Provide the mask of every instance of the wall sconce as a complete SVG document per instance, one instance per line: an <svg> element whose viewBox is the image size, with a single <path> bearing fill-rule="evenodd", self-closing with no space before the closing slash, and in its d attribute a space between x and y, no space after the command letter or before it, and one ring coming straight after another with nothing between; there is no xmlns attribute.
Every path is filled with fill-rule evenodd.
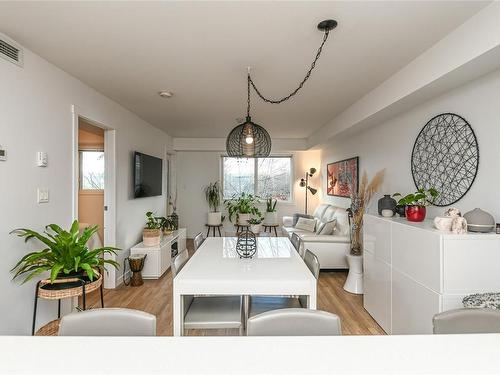
<svg viewBox="0 0 500 375"><path fill-rule="evenodd" d="M310 168L309 172L305 172L305 178L300 179L300 187L305 187L305 214L307 214L308 202L308 192L309 190L313 196L317 193L317 189L313 188L314 187L309 186L308 179L314 175L316 171L316 168Z"/></svg>

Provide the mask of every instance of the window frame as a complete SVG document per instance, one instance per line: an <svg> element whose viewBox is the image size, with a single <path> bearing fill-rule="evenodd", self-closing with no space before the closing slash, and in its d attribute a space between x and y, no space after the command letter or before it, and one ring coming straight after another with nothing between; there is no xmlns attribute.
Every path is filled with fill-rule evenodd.
<svg viewBox="0 0 500 375"><path fill-rule="evenodd" d="M79 192L86 194L99 193L103 193L104 191L104 186L103 189L83 189L82 186L83 169L82 166L82 153L85 152L102 152L104 155L104 163L106 163L105 154L106 156L104 148L96 147L92 148L79 148L78 151L78 156L79 160L78 161L79 166L78 175L78 188Z"/></svg>
<svg viewBox="0 0 500 375"><path fill-rule="evenodd" d="M278 204L294 204L294 192L293 187L295 179L294 174L294 158L293 154L275 154L270 156L266 158L286 158L290 159L290 196L289 200L278 200ZM224 172L224 158L237 158L223 154L220 157L220 180L222 184L223 200L232 200L232 197L225 198L224 194L225 189ZM258 166L257 159L267 159L265 158L247 158L249 159L253 159L254 165L254 190L252 194L257 195L258 189ZM261 199L265 199L265 197L261 197Z"/></svg>

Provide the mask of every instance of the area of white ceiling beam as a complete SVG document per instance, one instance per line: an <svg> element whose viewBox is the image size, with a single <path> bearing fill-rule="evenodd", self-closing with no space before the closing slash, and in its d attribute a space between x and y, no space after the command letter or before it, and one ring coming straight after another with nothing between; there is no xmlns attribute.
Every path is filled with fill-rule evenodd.
<svg viewBox="0 0 500 375"><path fill-rule="evenodd" d="M500 2L494 2L483 9L372 91L367 94L310 136L307 140L308 148L319 148L334 137L339 137L375 125L408 109L426 101L439 94L488 72L500 68Z"/></svg>

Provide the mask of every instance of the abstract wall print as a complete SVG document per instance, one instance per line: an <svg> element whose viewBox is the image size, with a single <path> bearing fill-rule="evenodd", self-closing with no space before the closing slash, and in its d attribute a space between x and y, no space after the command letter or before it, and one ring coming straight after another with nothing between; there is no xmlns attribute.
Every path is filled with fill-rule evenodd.
<svg viewBox="0 0 500 375"><path fill-rule="evenodd" d="M332 196L345 197L349 198L352 190L356 191L358 190L359 176L358 161L360 157L351 158L327 164L327 194Z"/></svg>
<svg viewBox="0 0 500 375"><path fill-rule="evenodd" d="M443 113L432 118L423 128L418 135L413 148L411 159L411 169L414 182L417 188L435 188L440 194L434 202L435 206L448 206L460 200L468 191L472 185L477 174L479 162L479 151L477 139L469 123L459 115L451 113Z"/></svg>

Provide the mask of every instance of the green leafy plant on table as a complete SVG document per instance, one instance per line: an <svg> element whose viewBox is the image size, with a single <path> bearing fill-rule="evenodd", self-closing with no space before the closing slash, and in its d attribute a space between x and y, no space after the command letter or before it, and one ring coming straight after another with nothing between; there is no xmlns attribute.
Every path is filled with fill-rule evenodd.
<svg viewBox="0 0 500 375"><path fill-rule="evenodd" d="M45 247L38 251L27 253L10 271L15 272L13 279L21 276L25 276L23 283L25 283L34 277L48 271L50 272L50 281L54 282L58 277L82 274L86 273L87 277L92 281L95 275L99 276L106 263L118 269L119 265L115 260L104 259L104 254L116 254L118 248L112 247L103 247L90 250L87 245L88 240L99 230L97 225L85 228L80 235L78 220L74 220L68 232L55 224L48 224L42 234L30 229L21 228L13 230L12 233L24 238L26 242L32 239L39 240Z"/></svg>

